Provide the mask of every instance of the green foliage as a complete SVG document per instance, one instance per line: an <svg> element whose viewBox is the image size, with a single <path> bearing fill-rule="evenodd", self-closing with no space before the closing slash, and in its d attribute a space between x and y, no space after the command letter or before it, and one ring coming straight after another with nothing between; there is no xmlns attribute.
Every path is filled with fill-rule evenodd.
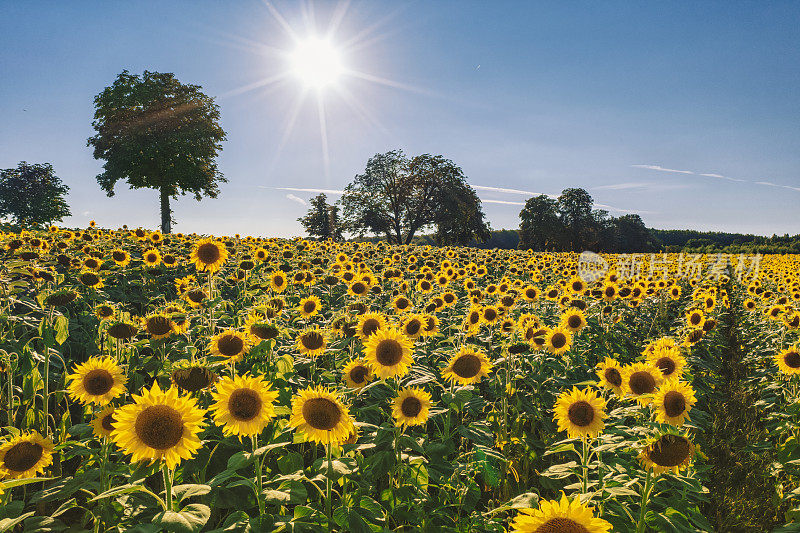
<svg viewBox="0 0 800 533"><path fill-rule="evenodd" d="M192 192L198 202L204 195L215 199L219 192L218 183L226 181L216 164L215 159L226 136L219 124L219 108L212 98L203 93L200 86L180 83L173 74L144 71L142 76L130 74L126 69L94 99L95 110L93 126L97 133L86 142L94 149L94 158L105 160L103 173L97 176L98 183L109 196L113 196L116 183L125 179L131 188L151 188L160 191L162 231L168 234L172 226L169 199Z"/></svg>
<svg viewBox="0 0 800 533"><path fill-rule="evenodd" d="M70 189L55 175L52 165L48 163L40 164L31 164L21 161L16 168L11 168L0 171L0 218L12 217L16 224L23 227L28 226L39 226L59 221L72 214L64 198Z"/></svg>
<svg viewBox="0 0 800 533"><path fill-rule="evenodd" d="M311 207L306 215L298 219L310 236L325 240L329 239L337 241L342 240L342 232L343 228L338 216L339 208L335 205L328 205L326 194L322 193L311 199Z"/></svg>
<svg viewBox="0 0 800 533"><path fill-rule="evenodd" d="M362 236L366 233L384 236L388 241L396 244L411 243L416 233L429 227L436 227L435 240L440 244L468 244L472 239L483 240L489 238L489 226L481 209L480 200L475 192L468 184L462 170L451 161L439 156L425 154L409 159L400 149L373 156L367 163L364 173L357 175L340 200L348 231Z"/></svg>

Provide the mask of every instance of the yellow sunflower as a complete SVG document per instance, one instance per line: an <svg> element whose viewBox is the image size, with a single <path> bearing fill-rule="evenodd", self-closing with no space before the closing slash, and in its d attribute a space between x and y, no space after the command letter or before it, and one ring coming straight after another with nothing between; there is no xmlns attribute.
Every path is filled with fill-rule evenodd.
<svg viewBox="0 0 800 533"><path fill-rule="evenodd" d="M342 371L347 387L355 389L360 389L367 385L374 377L372 370L363 358L359 358L350 361L345 365Z"/></svg>
<svg viewBox="0 0 800 533"><path fill-rule="evenodd" d="M86 362L76 366L73 374L68 376L69 381L68 390L71 397L85 405L92 404L103 406L125 393L126 378L122 370L111 357L92 357Z"/></svg>
<svg viewBox="0 0 800 533"><path fill-rule="evenodd" d="M146 266L150 267L154 267L160 264L162 261L161 255L157 249L151 249L144 252L143 256L143 260Z"/></svg>
<svg viewBox="0 0 800 533"><path fill-rule="evenodd" d="M792 346L776 354L774 357L776 363L781 372L788 375L800 374L800 349L796 346Z"/></svg>
<svg viewBox="0 0 800 533"><path fill-rule="evenodd" d="M274 403L279 393L271 389L270 384L261 377L245 375L232 378L226 377L219 381L216 387L217 391L212 393L214 403L211 407L216 425L222 427L223 433L228 436L250 436L260 434L268 422L275 417Z"/></svg>
<svg viewBox="0 0 800 533"><path fill-rule="evenodd" d="M36 431L28 433L23 433L5 442L0 445L0 478L9 478L14 479L34 477L42 473L52 462L53 442L48 438L43 437Z"/></svg>
<svg viewBox="0 0 800 533"><path fill-rule="evenodd" d="M639 459L645 469L652 469L655 474L671 471L676 473L690 464L694 454L694 445L687 437L680 435L666 434L650 441L640 454Z"/></svg>
<svg viewBox="0 0 800 533"><path fill-rule="evenodd" d="M566 352L571 348L572 342L572 336L569 330L560 326L558 326L548 331L545 341L545 345L550 352L556 355Z"/></svg>
<svg viewBox="0 0 800 533"><path fill-rule="evenodd" d="M674 346L670 347L665 347L657 348L653 351L647 354L647 361L654 366L660 369L664 378L672 380L677 380L682 377L686 364L686 360L680 353L678 347Z"/></svg>
<svg viewBox="0 0 800 533"><path fill-rule="evenodd" d="M321 307L321 303L320 299L316 296L312 295L299 301L298 310L304 318L310 318L314 316L320 312Z"/></svg>
<svg viewBox="0 0 800 533"><path fill-rule="evenodd" d="M287 275L281 270L277 270L271 274L270 279L270 285L271 289L275 292L280 293L284 291L288 285Z"/></svg>
<svg viewBox="0 0 800 533"><path fill-rule="evenodd" d="M606 388L611 390L619 396L621 397L625 394L622 387L623 382L622 375L622 368L618 361L607 356L604 361L598 365L597 374L601 381L601 385Z"/></svg>
<svg viewBox="0 0 800 533"><path fill-rule="evenodd" d="M166 391L162 391L156 382L150 390L144 390L142 394L133 396L134 403L121 407L114 412L114 428L110 437L124 452L132 455L133 462L146 461L163 461L169 469L174 469L182 460L191 458L202 445L198 435L204 426L204 411L196 406L196 400L192 397L179 395L177 388L171 387Z"/></svg>
<svg viewBox="0 0 800 533"><path fill-rule="evenodd" d="M310 357L315 357L323 353L327 346L327 338L324 332L317 327L312 328L307 328L297 336L295 347L300 353L308 355Z"/></svg>
<svg viewBox="0 0 800 533"><path fill-rule="evenodd" d="M168 316L157 314L153 314L141 320L141 327L155 340L165 338L176 332L176 325L172 319Z"/></svg>
<svg viewBox="0 0 800 533"><path fill-rule="evenodd" d="M190 255L190 261L195 264L196 270L213 273L219 270L225 262L229 254L224 244L218 241L207 238L197 242Z"/></svg>
<svg viewBox="0 0 800 533"><path fill-rule="evenodd" d="M273 324L260 313L252 312L248 315L244 328L245 333L253 344L257 344L264 340L268 340L276 338L280 332L277 326Z"/></svg>
<svg viewBox="0 0 800 533"><path fill-rule="evenodd" d="M369 337L365 346L366 360L373 371L381 380L391 377L399 378L408 373L409 367L413 361L412 341L395 329L381 329Z"/></svg>
<svg viewBox="0 0 800 533"><path fill-rule="evenodd" d="M292 412L288 425L298 430L306 439L317 443L337 445L346 441L355 430L355 425L347 407L343 404L336 392L323 387L307 388L298 392L292 400Z"/></svg>
<svg viewBox="0 0 800 533"><path fill-rule="evenodd" d="M109 405L97 414L93 419L91 423L94 435L99 439L110 439L113 430L115 407Z"/></svg>
<svg viewBox="0 0 800 533"><path fill-rule="evenodd" d="M560 325L571 332L577 332L584 328L588 324L584 313L578 309L569 309L561 316Z"/></svg>
<svg viewBox="0 0 800 533"><path fill-rule="evenodd" d="M569 499L562 493L561 500L540 501L538 509L521 509L511 524L511 533L607 533L611 531L611 524L603 519L594 517L594 508L580 502L580 498Z"/></svg>
<svg viewBox="0 0 800 533"><path fill-rule="evenodd" d="M404 316L402 320L400 329L405 336L413 340L415 340L424 334L425 324L422 315L412 313Z"/></svg>
<svg viewBox="0 0 800 533"><path fill-rule="evenodd" d="M663 379L662 372L656 367L650 364L644 363L634 363L623 368L622 372L623 384L623 388L626 393L630 394L642 405L648 405L652 400L652 394L654 394Z"/></svg>
<svg viewBox="0 0 800 533"><path fill-rule="evenodd" d="M386 318L381 314L372 312L362 314L359 318L356 330L358 337L361 339L362 343L366 343L370 336L381 330L386 329L387 325Z"/></svg>
<svg viewBox="0 0 800 533"><path fill-rule="evenodd" d="M484 377L487 377L492 368L492 364L484 353L467 346L462 346L456 354L452 356L447 365L442 371L442 377L451 382L457 382L462 385L467 385L477 383Z"/></svg>
<svg viewBox="0 0 800 533"><path fill-rule="evenodd" d="M210 353L213 355L226 357L230 361L240 361L249 350L250 346L249 339L245 334L232 330L225 330L213 336L207 347Z"/></svg>
<svg viewBox="0 0 800 533"><path fill-rule="evenodd" d="M422 425L428 420L431 403L431 394L419 388L410 387L400 390L392 405L392 414L395 419L396 426L407 426Z"/></svg>
<svg viewBox="0 0 800 533"><path fill-rule="evenodd" d="M680 426L684 425L685 419L689 419L689 413L697 400L693 388L688 384L677 381L667 380L659 389L653 400L656 411L656 420L660 422Z"/></svg>
<svg viewBox="0 0 800 533"><path fill-rule="evenodd" d="M698 309L689 311L686 315L686 319L687 325L691 328L702 328L703 324L705 320L705 316L703 312Z"/></svg>
<svg viewBox="0 0 800 533"><path fill-rule="evenodd" d="M603 419L608 416L605 412L606 400L598 396L596 392L590 389L581 390L574 386L572 391L564 391L557 400L554 406L554 419L557 423L559 431L567 431L570 438L592 438L598 435L604 428Z"/></svg>

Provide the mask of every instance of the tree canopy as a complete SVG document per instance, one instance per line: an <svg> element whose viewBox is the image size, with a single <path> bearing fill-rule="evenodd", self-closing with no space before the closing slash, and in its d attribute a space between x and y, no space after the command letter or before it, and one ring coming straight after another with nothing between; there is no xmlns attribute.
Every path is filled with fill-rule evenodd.
<svg viewBox="0 0 800 533"><path fill-rule="evenodd" d="M193 194L198 201L204 196L215 198L219 193L218 184L226 181L216 164L215 159L226 136L219 124L219 109L213 98L203 93L200 86L180 83L173 74L145 71L142 76L130 74L126 69L94 99L95 110L93 126L97 133L86 142L94 149L94 158L105 160L103 173L97 176L98 183L109 196L113 196L115 183L125 179L131 188L154 188L160 192L162 232L170 233L172 221L170 199L189 193Z"/></svg>
<svg viewBox="0 0 800 533"><path fill-rule="evenodd" d="M520 214L519 247L525 249L563 251L646 252L656 248L653 238L638 214L628 214L617 218L609 216L607 211L593 209L593 199L586 190L579 188L568 188L556 199L543 195L528 199Z"/></svg>
<svg viewBox="0 0 800 533"><path fill-rule="evenodd" d="M62 183L61 179L57 177L51 164L31 164L21 161L16 168L11 168L0 171L0 218L11 217L19 226L38 226L60 221L71 214L64 197L69 192L69 187Z"/></svg>
<svg viewBox="0 0 800 533"><path fill-rule="evenodd" d="M483 240L489 237L489 226L482 211L480 200L475 192L468 184L462 169L449 160L440 155L423 154L409 159L400 149L373 156L367 163L364 173L356 175L352 183L348 185L340 201L348 230L361 235L368 233L385 236L388 241L399 244L411 243L416 233L426 228L436 227L436 241L441 244L465 244L474 239Z"/></svg>
<svg viewBox="0 0 800 533"><path fill-rule="evenodd" d="M329 239L337 241L342 240L342 227L338 216L339 208L335 205L328 204L326 195L322 193L311 199L311 207L306 215L298 219L309 235L324 240Z"/></svg>

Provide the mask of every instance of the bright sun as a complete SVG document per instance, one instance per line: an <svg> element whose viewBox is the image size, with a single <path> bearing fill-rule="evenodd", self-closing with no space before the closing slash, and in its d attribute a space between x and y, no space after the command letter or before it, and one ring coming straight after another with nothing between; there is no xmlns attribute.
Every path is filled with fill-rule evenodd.
<svg viewBox="0 0 800 533"><path fill-rule="evenodd" d="M292 71L306 86L320 89L337 81L344 71L340 52L329 41L316 37L311 37L299 43L291 56Z"/></svg>

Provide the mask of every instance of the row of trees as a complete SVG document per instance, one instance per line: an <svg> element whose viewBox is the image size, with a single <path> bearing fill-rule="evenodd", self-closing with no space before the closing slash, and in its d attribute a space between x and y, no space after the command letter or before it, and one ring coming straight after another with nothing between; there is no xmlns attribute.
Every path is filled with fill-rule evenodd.
<svg viewBox="0 0 800 533"><path fill-rule="evenodd" d="M593 199L586 190L579 188L569 188L564 190L558 198L541 195L529 199L520 213L519 248L543 251L580 251L589 250L597 252L646 252L657 249L656 242L638 214L629 214L619 217L613 217L605 210L593 209Z"/></svg>
<svg viewBox="0 0 800 533"><path fill-rule="evenodd" d="M408 244L425 229L434 229L433 238L437 244L467 244L474 240L483 241L490 237L490 229L476 192L469 185L461 168L440 155L424 154L409 158L399 149L370 157L364 172L355 176L336 205L329 205L324 194L315 197L307 215L298 219L310 235L323 239L341 239L345 232L359 236L367 234L378 235L395 244Z"/></svg>

